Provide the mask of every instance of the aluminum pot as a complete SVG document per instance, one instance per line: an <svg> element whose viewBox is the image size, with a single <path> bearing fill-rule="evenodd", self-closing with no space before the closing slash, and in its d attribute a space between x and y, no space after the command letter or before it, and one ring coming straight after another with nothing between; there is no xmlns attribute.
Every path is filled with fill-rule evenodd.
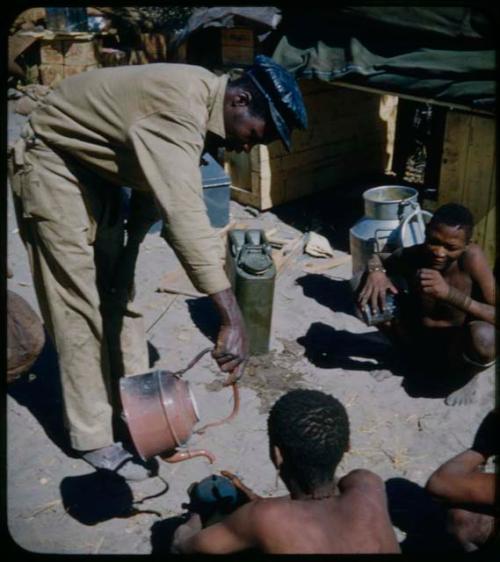
<svg viewBox="0 0 500 562"><path fill-rule="evenodd" d="M158 455L168 462L177 462L198 456L206 456L212 463L216 457L206 450L191 450L178 451L177 448L186 444L192 436L194 427L200 419L196 401L188 383L179 377L194 365L210 348L199 354L184 370L174 373L162 369L142 374L120 378L120 394L124 417L129 429L135 448L144 461ZM236 384L233 384L234 402L233 411L229 417L198 429L195 433L202 433L207 427L224 423L236 415L239 405L239 397Z"/></svg>

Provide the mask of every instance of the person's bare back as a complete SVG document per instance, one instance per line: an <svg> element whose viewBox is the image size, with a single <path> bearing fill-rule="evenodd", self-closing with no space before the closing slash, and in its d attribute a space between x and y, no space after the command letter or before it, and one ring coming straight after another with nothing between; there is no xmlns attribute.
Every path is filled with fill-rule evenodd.
<svg viewBox="0 0 500 562"><path fill-rule="evenodd" d="M245 486L237 476L226 471L222 473L250 500L221 521L203 529L200 515L192 514L187 522L176 530L172 551L185 553L225 554L252 549L271 554L334 554L399 553L400 549L389 515L384 484L380 477L367 470L354 470L335 483L335 469L344 453L349 447L349 424L347 414L341 403L333 397L316 390L296 389L282 396L272 408L268 420L271 460L291 495L275 498L261 498Z"/></svg>
<svg viewBox="0 0 500 562"><path fill-rule="evenodd" d="M293 499L289 497L259 500L249 507L248 514L253 521L256 542L260 550L267 553L324 554L385 553L399 553L400 549L388 513L384 484L378 476L366 470L357 470L350 473L339 482L340 494L324 499Z"/></svg>

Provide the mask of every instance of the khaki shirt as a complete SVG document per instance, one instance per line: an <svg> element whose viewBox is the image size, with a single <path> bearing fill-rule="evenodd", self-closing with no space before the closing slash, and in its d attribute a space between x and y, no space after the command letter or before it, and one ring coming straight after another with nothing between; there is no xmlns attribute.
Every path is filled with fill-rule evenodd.
<svg viewBox="0 0 500 562"><path fill-rule="evenodd" d="M30 116L31 124L35 132L50 146L70 155L100 175L119 185L152 192L162 215L169 241L197 289L209 295L228 288L230 284L223 269L223 247L219 237L209 223L204 201L200 168L200 160L207 130L225 139L223 103L228 76L219 77L204 68L189 65L157 63L146 65L106 68L86 72L62 81Z"/></svg>

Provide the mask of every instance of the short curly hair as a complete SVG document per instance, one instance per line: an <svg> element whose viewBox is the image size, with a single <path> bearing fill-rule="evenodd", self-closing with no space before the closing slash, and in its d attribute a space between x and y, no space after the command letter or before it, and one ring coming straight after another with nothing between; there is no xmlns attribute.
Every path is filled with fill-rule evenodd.
<svg viewBox="0 0 500 562"><path fill-rule="evenodd" d="M448 203L439 207L434 213L429 222L428 227L429 229L438 224L444 224L450 226L459 228L464 230L466 241L469 241L472 235L474 223L473 215L469 209L461 204L453 203Z"/></svg>
<svg viewBox="0 0 500 562"><path fill-rule="evenodd" d="M268 431L270 444L278 446L287 464L302 490L310 494L317 486L329 482L333 476L336 468L348 446L349 440L349 420L344 406L335 397L316 390L298 389L291 391L279 398L272 408L268 418Z"/></svg>

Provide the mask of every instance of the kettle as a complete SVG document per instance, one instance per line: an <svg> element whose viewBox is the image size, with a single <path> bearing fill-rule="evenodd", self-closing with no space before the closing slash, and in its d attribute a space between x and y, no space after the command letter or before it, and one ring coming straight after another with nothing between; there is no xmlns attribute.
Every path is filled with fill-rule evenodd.
<svg viewBox="0 0 500 562"><path fill-rule="evenodd" d="M173 463L199 456L206 456L212 464L216 458L207 450L179 451L178 447L185 445L193 434L193 428L200 419L196 401L187 381L182 380L181 376L212 348L207 348L197 355L184 370L175 372L156 370L147 373L122 377L119 384L121 401L123 408L123 416L128 426L132 440L137 451L143 460L147 460L158 454L166 462ZM222 420L208 424L199 429L194 433L202 433L209 427L221 424L231 420L237 413L239 408L239 394L237 385L232 383L234 403L233 410L230 415Z"/></svg>

